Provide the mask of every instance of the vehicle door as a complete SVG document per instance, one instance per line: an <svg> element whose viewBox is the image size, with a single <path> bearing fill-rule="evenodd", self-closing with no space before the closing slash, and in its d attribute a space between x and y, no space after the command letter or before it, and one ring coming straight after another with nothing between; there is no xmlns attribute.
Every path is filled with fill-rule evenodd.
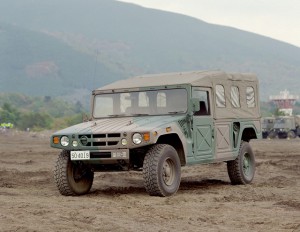
<svg viewBox="0 0 300 232"><path fill-rule="evenodd" d="M215 161L224 161L232 159L234 157L233 153L233 149L237 146L238 142L239 132L239 120L235 121L232 116L223 118L216 116L215 124L215 142L216 146L214 155ZM229 97L226 98L225 93L225 87L221 84L217 84L215 87L215 100L214 104L216 108L215 112L220 114L223 112L224 114L228 113L228 110L233 111L233 109L238 109L241 107L240 98L239 88L238 88L237 84L232 84L228 86L227 91L229 90Z"/></svg>
<svg viewBox="0 0 300 232"><path fill-rule="evenodd" d="M209 162L213 159L214 147L214 142L213 135L214 137L213 120L211 110L211 105L210 101L211 97L211 90L208 88L192 87L192 98L199 99L200 109L199 111L194 112L193 117L193 146L194 158L196 162L200 162L202 163Z"/></svg>

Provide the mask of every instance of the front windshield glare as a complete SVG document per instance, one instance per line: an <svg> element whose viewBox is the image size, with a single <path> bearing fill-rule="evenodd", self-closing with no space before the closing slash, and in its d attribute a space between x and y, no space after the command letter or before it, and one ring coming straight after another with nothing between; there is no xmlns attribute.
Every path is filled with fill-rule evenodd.
<svg viewBox="0 0 300 232"><path fill-rule="evenodd" d="M184 89L171 89L165 90L146 91L118 93L100 94L95 96L93 108L93 116L96 118L110 117L131 116L155 115L176 114L185 113L187 110L187 91Z"/></svg>

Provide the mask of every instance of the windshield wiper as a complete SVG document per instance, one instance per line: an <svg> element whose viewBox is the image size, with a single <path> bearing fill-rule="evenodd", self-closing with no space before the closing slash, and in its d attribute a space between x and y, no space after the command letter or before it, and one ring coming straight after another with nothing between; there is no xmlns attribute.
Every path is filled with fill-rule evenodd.
<svg viewBox="0 0 300 232"><path fill-rule="evenodd" d="M172 112L168 112L168 114L174 114L185 113L185 111L170 111Z"/></svg>
<svg viewBox="0 0 300 232"><path fill-rule="evenodd" d="M110 114L112 115L108 115L106 116L113 117L121 117L126 115L124 114Z"/></svg>
<svg viewBox="0 0 300 232"><path fill-rule="evenodd" d="M137 114L130 114L133 116L145 116L150 115L148 114L142 113L144 114L140 113L135 113Z"/></svg>

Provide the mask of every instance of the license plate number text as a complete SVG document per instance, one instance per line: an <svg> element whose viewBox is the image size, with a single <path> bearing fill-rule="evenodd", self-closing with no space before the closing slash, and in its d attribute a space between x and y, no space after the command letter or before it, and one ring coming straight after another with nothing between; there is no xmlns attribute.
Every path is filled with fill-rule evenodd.
<svg viewBox="0 0 300 232"><path fill-rule="evenodd" d="M89 160L90 158L90 151L71 151L71 160Z"/></svg>

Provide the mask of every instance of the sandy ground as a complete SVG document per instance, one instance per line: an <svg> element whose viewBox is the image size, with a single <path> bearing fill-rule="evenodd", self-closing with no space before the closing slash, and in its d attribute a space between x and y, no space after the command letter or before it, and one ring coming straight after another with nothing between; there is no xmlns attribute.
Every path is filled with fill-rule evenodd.
<svg viewBox="0 0 300 232"><path fill-rule="evenodd" d="M292 140L260 140L250 142L256 154L257 167L256 174L253 184L245 186L232 186L229 181L225 164L203 165L183 168L183 174L180 188L176 195L168 198L156 197L151 197L145 192L141 173L137 172L109 173L96 173L94 183L90 194L78 197L69 197L61 196L57 190L53 178L53 169L56 158L59 151L49 147L49 134L20 133L18 134L0 134L0 231L152 231L246 231L286 231L295 232L300 230L300 139Z"/></svg>

